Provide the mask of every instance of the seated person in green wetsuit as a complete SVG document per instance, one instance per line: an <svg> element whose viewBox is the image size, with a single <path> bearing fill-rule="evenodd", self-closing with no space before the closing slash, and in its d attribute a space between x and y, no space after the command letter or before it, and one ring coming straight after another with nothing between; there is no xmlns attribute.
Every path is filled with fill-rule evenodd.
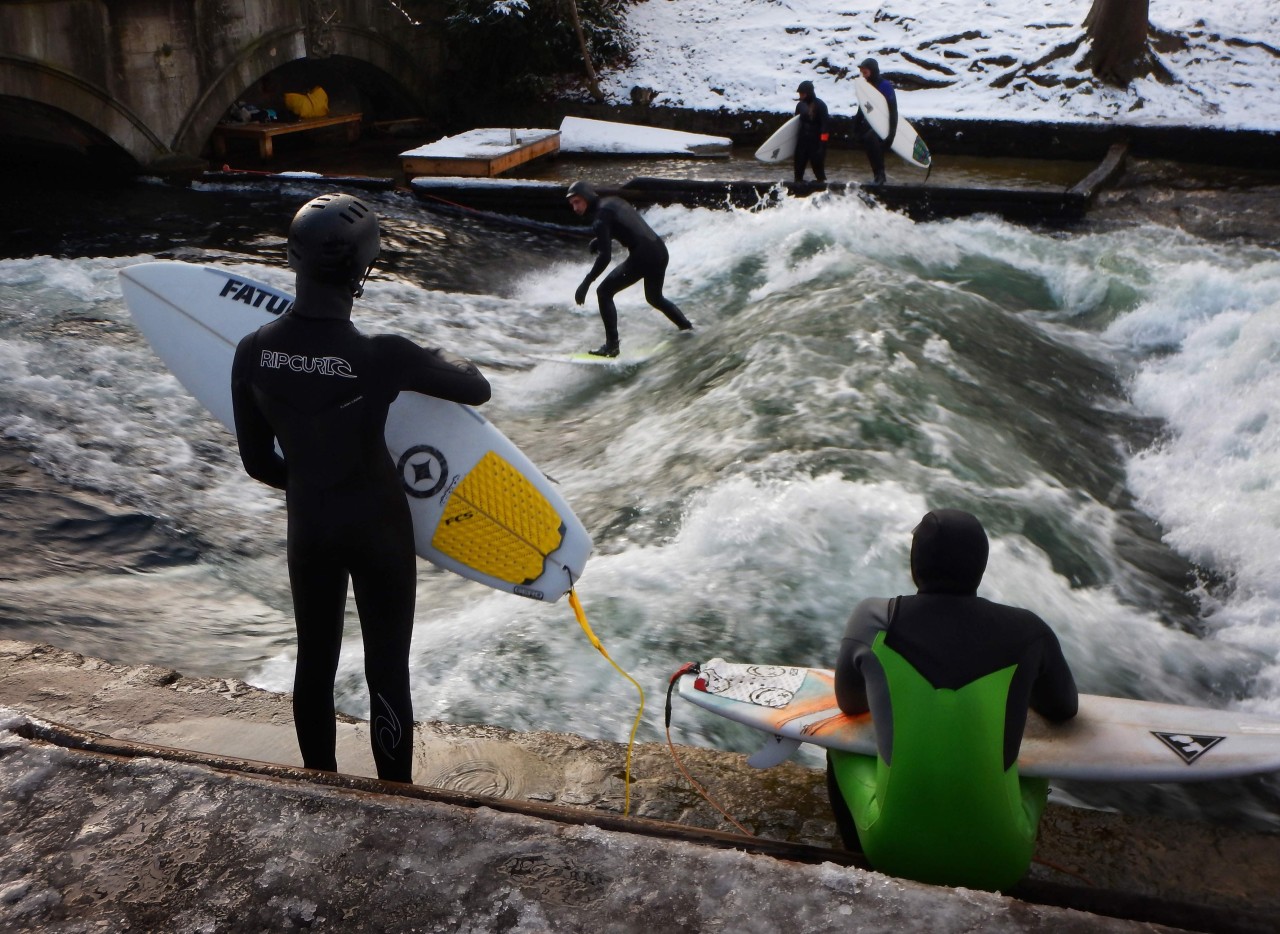
<svg viewBox="0 0 1280 934"><path fill-rule="evenodd" d="M873 757L832 750L828 756L828 789L845 846L862 850L875 869L919 881L992 890L1007 889L1024 876L1032 858L1039 819L1047 797L1047 781L1019 777L1016 762L1029 707L1054 722L1068 720L1077 713L1078 691L1057 639L1048 625L1032 612L991 602L975 595L988 561L988 540L979 519L966 512L947 509L928 513L913 531L911 566L916 595L866 599L853 610L834 669L837 700L845 714L872 713L879 755Z"/></svg>

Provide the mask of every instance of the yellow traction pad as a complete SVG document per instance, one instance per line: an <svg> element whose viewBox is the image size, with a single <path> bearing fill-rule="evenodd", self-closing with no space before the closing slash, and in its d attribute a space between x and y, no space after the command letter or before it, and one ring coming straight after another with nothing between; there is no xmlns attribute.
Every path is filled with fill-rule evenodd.
<svg viewBox="0 0 1280 934"><path fill-rule="evenodd" d="M536 580L544 571L546 557L562 544L565 526L555 509L530 481L497 453L490 450L456 487L447 504L432 540L432 546L441 553L484 574L511 584L527 584Z"/></svg>

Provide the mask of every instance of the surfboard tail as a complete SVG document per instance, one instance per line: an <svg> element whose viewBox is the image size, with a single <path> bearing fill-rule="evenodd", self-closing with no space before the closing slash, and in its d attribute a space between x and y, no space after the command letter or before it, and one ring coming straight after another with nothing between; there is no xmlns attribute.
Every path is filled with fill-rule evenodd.
<svg viewBox="0 0 1280 934"><path fill-rule="evenodd" d="M484 574L513 585L528 586L544 574L549 556L563 544L566 527L558 512L521 472L495 452L489 451L456 487L447 504L432 540L432 546L442 553Z"/></svg>

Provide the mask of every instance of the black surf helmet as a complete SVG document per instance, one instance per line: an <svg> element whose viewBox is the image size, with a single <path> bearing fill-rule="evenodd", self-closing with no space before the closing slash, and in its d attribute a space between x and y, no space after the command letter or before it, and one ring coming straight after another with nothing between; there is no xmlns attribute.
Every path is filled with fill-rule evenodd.
<svg viewBox="0 0 1280 934"><path fill-rule="evenodd" d="M301 275L327 284L348 286L355 297L362 293L364 280L380 252L379 226L376 215L368 205L351 195L335 193L319 196L308 202L296 213L289 230L287 253L290 267Z"/></svg>

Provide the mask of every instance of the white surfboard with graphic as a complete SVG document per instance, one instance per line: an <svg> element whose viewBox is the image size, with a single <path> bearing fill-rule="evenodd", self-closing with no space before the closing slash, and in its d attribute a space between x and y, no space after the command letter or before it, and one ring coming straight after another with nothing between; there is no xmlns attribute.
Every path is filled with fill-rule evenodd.
<svg viewBox="0 0 1280 934"><path fill-rule="evenodd" d="M1077 717L1062 724L1051 724L1033 712L1029 716L1018 759L1019 773L1028 776L1099 781L1190 782L1280 771L1280 720L1239 712L1082 694ZM823 669L731 663L717 658L701 665L702 672L681 676L677 689L682 698L712 713L761 731L764 746L747 761L760 768L785 760L801 743L875 756L876 738L869 713L854 718L839 711L834 692L834 672Z"/></svg>
<svg viewBox="0 0 1280 934"><path fill-rule="evenodd" d="M554 486L511 441L472 407L412 392L401 392L389 411L385 435L388 448L399 469L413 519L417 554L440 567L499 590L539 600L556 601L580 578L592 547L591 538ZM159 356L182 384L234 435L230 369L239 339L293 307L290 294L223 268L178 262L153 262L128 267L120 272L122 291L134 321Z"/></svg>

